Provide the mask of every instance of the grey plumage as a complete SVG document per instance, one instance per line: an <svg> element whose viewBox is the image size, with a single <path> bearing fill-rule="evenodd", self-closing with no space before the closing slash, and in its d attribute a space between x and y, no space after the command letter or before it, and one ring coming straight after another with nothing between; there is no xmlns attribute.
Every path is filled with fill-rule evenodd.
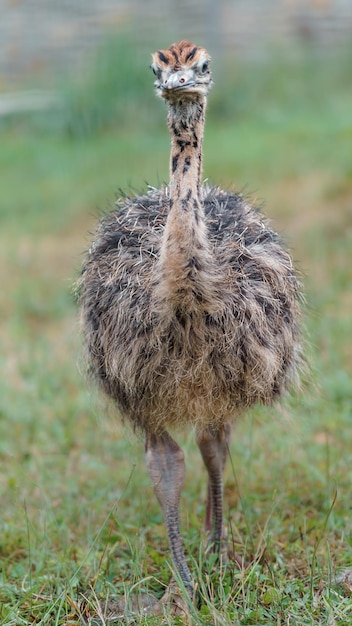
<svg viewBox="0 0 352 626"><path fill-rule="evenodd" d="M129 418L135 426L147 431L160 430L168 425L181 427L188 423L211 428L236 416L243 409L259 402L267 404L276 399L296 378L300 360L299 324L300 314L300 285L294 271L291 258L277 233L269 227L260 211L251 207L241 195L206 186L202 190L207 230L214 260L210 282L216 277L216 292L209 301L197 289L197 260L190 258L188 272L190 277L194 274L193 294L187 296L187 303L174 308L160 302L157 289L160 278L158 260L169 204L168 187L159 190L153 189L143 196L119 201L115 211L104 218L99 227L85 264L80 284L80 303L91 373L98 381L102 389L117 402L122 416Z"/></svg>

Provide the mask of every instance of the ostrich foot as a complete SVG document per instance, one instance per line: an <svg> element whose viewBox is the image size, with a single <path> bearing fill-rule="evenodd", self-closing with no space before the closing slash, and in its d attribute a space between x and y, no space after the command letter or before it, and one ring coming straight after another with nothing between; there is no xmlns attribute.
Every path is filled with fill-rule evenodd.
<svg viewBox="0 0 352 626"><path fill-rule="evenodd" d="M178 585L176 580L172 578L164 594L159 602L161 609L167 610L168 615L179 616L187 616L189 613L189 602L182 591Z"/></svg>
<svg viewBox="0 0 352 626"><path fill-rule="evenodd" d="M74 614L69 617L77 616L85 624L93 626L101 626L109 624L134 624L137 616L156 617L166 615L185 617L189 616L190 600L180 588L173 577L160 601L153 595L145 591L135 592L125 597L121 596L113 599L98 599L94 592L83 596L83 600L78 605L72 601L71 606L74 610Z"/></svg>
<svg viewBox="0 0 352 626"><path fill-rule="evenodd" d="M96 598L85 598L76 609L76 613L84 623L93 626L102 626L106 624L116 624L116 620L122 624L124 623L129 624L133 619L133 624L137 615L142 616L156 616L162 614L158 600L151 594L144 592L145 593L133 594L128 598L122 597L115 599L99 600Z"/></svg>
<svg viewBox="0 0 352 626"><path fill-rule="evenodd" d="M245 569L250 566L250 561L246 560L242 555L236 553L229 543L227 539L227 534L226 530L223 530L220 542L220 548L211 538L211 533L207 531L207 536L205 542L205 557L208 558L214 554L218 556L217 561L221 561L223 564L234 563L237 568L241 570Z"/></svg>

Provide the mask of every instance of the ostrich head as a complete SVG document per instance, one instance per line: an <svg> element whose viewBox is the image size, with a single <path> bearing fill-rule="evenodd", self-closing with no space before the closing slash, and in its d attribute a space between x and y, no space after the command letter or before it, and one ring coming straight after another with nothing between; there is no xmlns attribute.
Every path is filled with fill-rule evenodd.
<svg viewBox="0 0 352 626"><path fill-rule="evenodd" d="M182 41L178 43L173 44L166 50L159 50L152 55L152 62L151 67L156 77L154 84L158 95L168 101L176 101L179 99L186 99L196 100L200 97L205 97L211 88L212 82L211 72L209 68L210 56L204 48L199 47L188 41Z"/></svg>

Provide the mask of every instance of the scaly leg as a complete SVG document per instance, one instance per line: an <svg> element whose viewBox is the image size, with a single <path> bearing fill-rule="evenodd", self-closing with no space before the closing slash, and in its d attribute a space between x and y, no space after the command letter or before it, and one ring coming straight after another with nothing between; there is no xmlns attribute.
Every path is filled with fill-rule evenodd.
<svg viewBox="0 0 352 626"><path fill-rule="evenodd" d="M194 589L191 574L186 561L183 549L179 525L179 507L180 497L184 481L185 468L184 455L181 449L168 433L165 432L159 435L148 435L146 441L146 463L155 492L162 509L167 530L169 543L174 563L187 590L193 599Z"/></svg>
<svg viewBox="0 0 352 626"><path fill-rule="evenodd" d="M197 443L208 473L208 482L206 512L205 529L210 531L210 545L214 551L220 552L221 548L221 541L223 537L223 482L222 477L228 453L228 447L231 433L230 424L226 423L222 429L216 432L204 431L197 433Z"/></svg>

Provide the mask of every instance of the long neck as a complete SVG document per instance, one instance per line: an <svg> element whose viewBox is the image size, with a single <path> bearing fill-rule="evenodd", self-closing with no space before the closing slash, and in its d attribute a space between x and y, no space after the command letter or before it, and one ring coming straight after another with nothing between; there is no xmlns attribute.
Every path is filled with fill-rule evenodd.
<svg viewBox="0 0 352 626"><path fill-rule="evenodd" d="M168 124L171 140L170 171L170 199L177 203L184 198L184 191L187 197L190 190L193 199L199 199L202 171L202 151L205 117L206 99L194 102L177 102L169 105Z"/></svg>
<svg viewBox="0 0 352 626"><path fill-rule="evenodd" d="M190 297L191 292L198 301L205 300L205 294L209 287L209 276L211 272L212 258L206 227L202 202L200 196L202 169L202 149L205 115L206 99L195 102L190 100L178 101L169 105L168 124L171 137L170 176L169 191L170 207L162 242L160 255L161 273L161 286L164 298L177 305L191 306Z"/></svg>

